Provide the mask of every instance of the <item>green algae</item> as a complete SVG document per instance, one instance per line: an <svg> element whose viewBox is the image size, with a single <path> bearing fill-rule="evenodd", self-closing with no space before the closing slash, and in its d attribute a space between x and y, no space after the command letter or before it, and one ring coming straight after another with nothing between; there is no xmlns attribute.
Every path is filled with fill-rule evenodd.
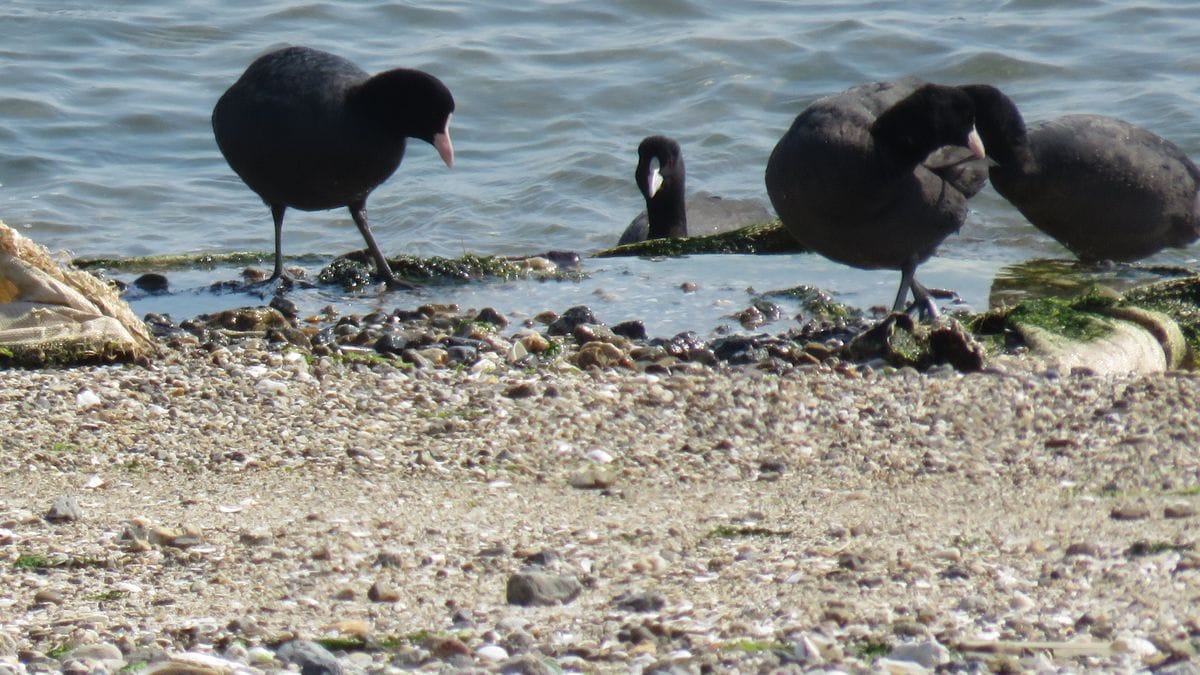
<svg viewBox="0 0 1200 675"><path fill-rule="evenodd" d="M487 280L512 280L525 279L548 280L577 280L584 277L583 272L554 265L539 266L531 263L531 259L515 259L467 253L457 259L434 256L427 257L404 255L389 259L389 265L397 278L410 282L428 284L453 284ZM373 267L358 253L336 258L318 274L318 281L323 284L339 285L347 289L361 288L374 282Z"/></svg>
<svg viewBox="0 0 1200 675"><path fill-rule="evenodd" d="M85 270L107 269L134 273L141 272L158 272L182 269L211 269L219 267L253 265L273 263L273 254L264 252L231 252L227 253L175 254L121 258L76 258L72 262L75 267ZM328 257L310 254L306 255L285 257L285 262L293 264L318 264Z"/></svg>
<svg viewBox="0 0 1200 675"><path fill-rule="evenodd" d="M1101 306L1096 296L1090 294L1070 301L1053 298L1044 298L1024 301L1009 310L1006 318L1008 323L1013 326L1032 325L1071 339L1081 341L1090 341L1103 337L1111 332L1110 320L1095 314L1094 311Z"/></svg>
<svg viewBox="0 0 1200 675"><path fill-rule="evenodd" d="M599 258L630 256L653 257L674 257L701 254L753 254L794 253L807 251L790 234L778 219L769 222L752 225L728 232L705 236L656 239L621 245L598 252L593 256Z"/></svg>
<svg viewBox="0 0 1200 675"><path fill-rule="evenodd" d="M834 322L856 321L862 319L864 313L858 309L836 301L832 297L827 291L811 285L800 285L792 288L769 291L761 295L761 298L770 300L777 299L790 300L798 303L807 318Z"/></svg>
<svg viewBox="0 0 1200 675"><path fill-rule="evenodd" d="M59 368L94 365L106 365L141 361L143 357L130 350L127 345L107 341L73 340L71 341L55 341L25 345L19 344L11 344L0 347L0 368L25 368L30 369Z"/></svg>

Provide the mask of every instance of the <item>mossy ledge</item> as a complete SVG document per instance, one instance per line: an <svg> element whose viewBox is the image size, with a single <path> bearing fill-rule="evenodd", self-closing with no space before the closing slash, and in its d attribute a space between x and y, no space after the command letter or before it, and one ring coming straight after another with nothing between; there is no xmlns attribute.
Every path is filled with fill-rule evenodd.
<svg viewBox="0 0 1200 675"><path fill-rule="evenodd" d="M599 258L629 256L656 257L673 257L698 254L761 254L806 252L805 248L799 244L777 219L766 223L752 225L725 233L706 236L658 239L642 241L618 246L600 251L592 256Z"/></svg>
<svg viewBox="0 0 1200 675"><path fill-rule="evenodd" d="M509 258L468 254L457 258L427 257L404 255L388 259L393 272L401 280L429 284L454 284L488 279L501 280L527 279L550 280L577 280L586 275L577 269L558 265L541 256ZM356 252L336 258L318 274L317 280L323 284L339 285L347 289L359 288L373 282L373 268L367 263L364 252Z"/></svg>
<svg viewBox="0 0 1200 675"><path fill-rule="evenodd" d="M171 254L122 258L75 258L71 263L79 269L88 270L106 269L130 272L158 272L185 269L212 269L218 267L270 264L274 258L272 253L243 251L213 254ZM285 262L293 264L319 264L329 257L311 254L307 255L285 257Z"/></svg>

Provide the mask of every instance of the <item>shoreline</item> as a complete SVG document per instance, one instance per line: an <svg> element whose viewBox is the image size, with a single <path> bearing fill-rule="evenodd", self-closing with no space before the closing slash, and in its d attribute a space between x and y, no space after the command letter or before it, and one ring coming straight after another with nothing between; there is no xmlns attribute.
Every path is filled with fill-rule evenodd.
<svg viewBox="0 0 1200 675"><path fill-rule="evenodd" d="M276 647L289 638L359 640L367 650L332 651L344 669L371 672L517 667L517 672L620 671L657 664L681 670L859 669L916 667L906 645L922 645L936 666L1133 670L1189 660L1200 629L1194 526L1200 502L1200 470L1190 449L1200 446L1199 379L1186 373L1136 377L851 370L809 365L780 376L738 369L697 369L675 376L559 367L423 370L281 353L257 339L222 347L172 349L149 369L126 366L2 372L6 451L0 459L0 579L10 591L0 607L0 660L25 673L70 667L72 647L100 644L116 648L124 665L160 663L169 654L208 653L226 660L215 672L278 670ZM505 582L532 563L580 583L579 597L564 605L526 608L506 603ZM49 522L43 517L57 497L76 496L79 521ZM626 593L652 593L651 611L633 611L619 602ZM1017 645L1015 654L963 651L974 642ZM1019 645L1080 643L1071 648L1020 649Z"/></svg>

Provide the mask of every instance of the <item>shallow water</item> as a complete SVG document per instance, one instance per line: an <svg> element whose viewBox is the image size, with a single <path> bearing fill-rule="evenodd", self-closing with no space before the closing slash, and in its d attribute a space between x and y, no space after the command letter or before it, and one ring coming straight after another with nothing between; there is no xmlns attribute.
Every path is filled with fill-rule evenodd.
<svg viewBox="0 0 1200 675"><path fill-rule="evenodd" d="M813 99L860 82L912 74L943 82L991 81L1014 97L1029 120L1082 110L1118 116L1154 130L1200 156L1200 17L1191 1L1125 2L1020 0L943 2L926 9L902 2L726 3L704 0L560 2L318 3L125 2L47 3L12 0L0 6L0 218L50 248L88 257L271 249L269 211L230 171L214 144L208 120L214 101L258 53L283 44L305 44L334 51L373 71L404 65L429 70L455 92L455 170L447 171L432 148L415 141L398 173L374 193L370 202L374 230L385 251L427 255L526 254L552 248L586 253L611 245L642 204L632 179L637 142L650 132L674 135L684 147L691 189L766 201L762 174L769 151L795 115ZM600 301L619 318L644 315L645 302L668 306L662 326L699 328L721 322L719 299L677 291L683 279L707 289L781 288L815 282L858 306L890 304L898 274L847 269L811 255L782 257L588 262L593 279L573 284L523 284L428 290L420 300L452 300L532 312ZM989 189L975 200L969 221L922 270L926 285L954 287L973 307L985 306L992 279L1003 266L1032 258L1065 257L1066 251L1033 229ZM284 245L288 254L341 252L362 246L345 210L288 214ZM134 302L139 311L164 308L185 316L201 305L246 299L186 294ZM1196 250L1164 252L1150 262L1193 265ZM417 299L370 295L349 300L407 306ZM204 274L172 275L176 288L208 285Z"/></svg>

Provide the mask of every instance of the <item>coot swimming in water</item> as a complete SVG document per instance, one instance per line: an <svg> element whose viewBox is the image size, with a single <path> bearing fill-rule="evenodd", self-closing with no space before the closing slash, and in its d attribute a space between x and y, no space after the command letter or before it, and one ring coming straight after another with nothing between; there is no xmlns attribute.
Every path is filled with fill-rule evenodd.
<svg viewBox="0 0 1200 675"><path fill-rule="evenodd" d="M786 227L800 243L834 261L865 269L898 269L902 275L893 311L904 309L910 287L919 308L934 316L937 312L928 290L913 277L917 266L932 255L943 239L960 228L967 211L967 198L979 191L987 180L983 162L984 148L974 128L974 107L969 96L957 88L926 83L910 78L902 80L864 84L819 100L803 110L775 147L766 166L765 181L772 205Z"/></svg>
<svg viewBox="0 0 1200 675"><path fill-rule="evenodd" d="M990 85L970 85L962 88L975 100L978 129L995 163L989 172L992 185L1035 226L1057 240L1082 260L1134 261L1169 247L1185 247L1200 238L1200 170L1177 146L1151 132L1118 119L1096 115L1068 115L1027 126L1012 99Z"/></svg>
<svg viewBox="0 0 1200 675"><path fill-rule="evenodd" d="M771 213L761 204L748 200L728 199L702 192L685 199L685 169L680 146L674 139L664 136L648 136L640 144L638 150L639 160L635 173L635 181L646 200L646 210L633 219L618 241L619 245L653 239L671 237L702 236L726 232L771 220Z"/></svg>
<svg viewBox="0 0 1200 675"><path fill-rule="evenodd" d="M453 150L449 133L450 118L455 106L451 93L439 79L417 70L395 69L372 76L345 59L326 52L304 47L287 47L260 56L220 98L213 111L212 124L218 146L232 168L271 208L275 230L275 261L271 282L284 277L281 238L283 217L287 207L310 211L347 206L377 265L377 273L391 286L409 287L394 276L369 227L365 209L367 196L399 167L409 136L432 143L448 167L453 165Z"/></svg>

